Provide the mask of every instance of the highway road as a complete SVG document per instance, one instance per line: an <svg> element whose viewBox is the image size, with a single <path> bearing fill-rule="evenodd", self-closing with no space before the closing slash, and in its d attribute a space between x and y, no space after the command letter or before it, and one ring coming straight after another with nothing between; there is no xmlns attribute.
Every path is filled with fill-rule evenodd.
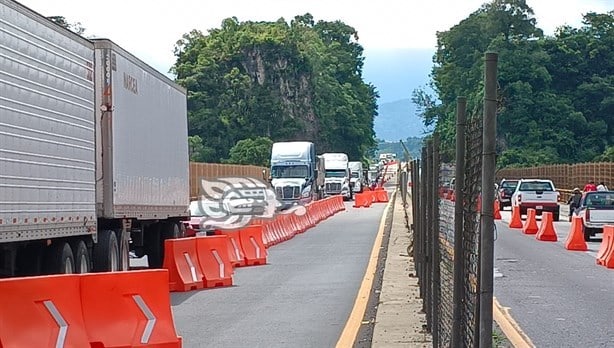
<svg viewBox="0 0 614 348"><path fill-rule="evenodd" d="M178 332L183 338L185 347L334 347L352 310L367 264L384 209L387 204L375 204L368 208L352 208L352 202L346 202L346 212L340 212L302 234L268 249L268 265L236 268L233 287L213 289L183 293L172 293L171 299L175 322Z"/></svg>
<svg viewBox="0 0 614 348"><path fill-rule="evenodd" d="M565 221L555 222L554 226L558 237L558 242L544 242L536 240L534 235L524 235L520 229L508 229L510 211L502 211L503 220L496 223L495 260L495 296L502 306L510 308L510 314L537 347L581 347L585 348L614 347L614 270L595 264L595 257L601 241L596 239L588 243L589 252L569 251L564 248L564 243L570 229L570 223Z"/></svg>

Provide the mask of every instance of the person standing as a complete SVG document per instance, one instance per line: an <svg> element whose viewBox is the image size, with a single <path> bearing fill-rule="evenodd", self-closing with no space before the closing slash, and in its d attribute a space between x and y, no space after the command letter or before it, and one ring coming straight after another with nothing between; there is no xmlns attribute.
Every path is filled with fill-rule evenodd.
<svg viewBox="0 0 614 348"><path fill-rule="evenodd" d="M567 203L569 206L569 220L571 223L574 210L579 206L580 201L582 197L582 194L579 188L574 188L573 193L568 200Z"/></svg>
<svg viewBox="0 0 614 348"><path fill-rule="evenodd" d="M605 185L603 181L598 184L600 185L597 185L596 190L599 191L609 191L607 186Z"/></svg>
<svg viewBox="0 0 614 348"><path fill-rule="evenodd" d="M597 188L594 182L595 181L591 181L587 184L586 184L583 190L584 192L588 192L597 191Z"/></svg>

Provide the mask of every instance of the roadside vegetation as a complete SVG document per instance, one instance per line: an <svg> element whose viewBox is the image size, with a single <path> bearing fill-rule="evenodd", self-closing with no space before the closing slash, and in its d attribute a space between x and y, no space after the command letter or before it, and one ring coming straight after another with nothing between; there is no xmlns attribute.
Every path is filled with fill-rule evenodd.
<svg viewBox="0 0 614 348"><path fill-rule="evenodd" d="M414 90L412 99L418 108L425 125L432 126L442 135L443 155L452 158L454 151L456 99L458 95L468 98L468 114L481 113L484 53L491 50L498 53L499 108L497 118L497 150L499 167L520 166L614 160L614 56L611 51L614 46L614 11L606 13L585 13L580 29L561 25L553 36L545 36L535 20L533 11L524 0L495 0L485 4L454 27L437 34L437 50L433 60L431 87L436 93L430 96L425 89Z"/></svg>

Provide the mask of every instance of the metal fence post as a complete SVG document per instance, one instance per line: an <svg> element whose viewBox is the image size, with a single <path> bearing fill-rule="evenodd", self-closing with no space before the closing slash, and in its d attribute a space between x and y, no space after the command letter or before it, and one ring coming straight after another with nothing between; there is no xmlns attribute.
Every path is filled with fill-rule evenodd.
<svg viewBox="0 0 614 348"><path fill-rule="evenodd" d="M432 203L432 197L431 193L432 185L432 140L427 140L427 153L425 167L426 171L425 171L426 219L426 228L424 237L426 262L425 269L425 275L427 305L427 309L426 313L428 329L432 334L433 327L432 310L433 306L432 289L432 253L431 238L430 238L433 228Z"/></svg>
<svg viewBox="0 0 614 348"><path fill-rule="evenodd" d="M431 187L431 207L432 227L430 239L431 244L432 266L431 270L432 274L432 324L433 328L432 333L434 347L439 347L440 327L439 319L440 315L439 309L441 280L440 273L440 261L441 261L439 249L439 195L439 135L435 133L431 144L432 148L432 157Z"/></svg>
<svg viewBox="0 0 614 348"><path fill-rule="evenodd" d="M494 182L496 151L495 145L496 129L497 87L497 66L498 54L489 52L485 54L483 134L482 191L481 225L480 287L480 348L488 348L492 347L493 294L494 282L493 276L494 256Z"/></svg>
<svg viewBox="0 0 614 348"><path fill-rule="evenodd" d="M427 322L427 329L431 330L428 321L430 317L428 313L428 287L427 267L428 263L426 250L427 244L426 238L427 232L427 194L426 185L427 163L428 163L426 146L422 150L420 180L420 202L421 234L421 244L422 266L422 277L421 282L423 298L423 310L426 314Z"/></svg>
<svg viewBox="0 0 614 348"><path fill-rule="evenodd" d="M452 333L451 348L463 348L463 342L461 329L462 321L462 303L465 296L464 282L465 276L463 255L464 257L463 219L465 170L465 150L466 142L465 138L466 106L467 101L465 97L457 97L456 124L456 152L455 175L455 183L454 192L455 196L454 217L454 269L453 292L453 310Z"/></svg>

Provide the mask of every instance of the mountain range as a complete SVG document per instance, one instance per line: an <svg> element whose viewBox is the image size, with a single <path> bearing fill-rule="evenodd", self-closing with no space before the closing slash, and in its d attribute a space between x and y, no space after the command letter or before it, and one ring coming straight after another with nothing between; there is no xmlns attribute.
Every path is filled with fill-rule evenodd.
<svg viewBox="0 0 614 348"><path fill-rule="evenodd" d="M422 120L416 116L416 109L410 98L414 90L419 88L428 89L429 74L432 66L433 49L428 49L392 48L393 49L366 49L363 76L365 80L375 86L379 96L378 101L378 115L374 121L374 128L378 139L388 141L397 141L411 137L424 137Z"/></svg>
<svg viewBox="0 0 614 348"><path fill-rule="evenodd" d="M379 115L375 117L374 124L374 128L377 139L388 141L397 141L411 137L423 137L426 129L421 119L416 114L416 107L410 99L402 99L396 101L380 104L378 111Z"/></svg>

